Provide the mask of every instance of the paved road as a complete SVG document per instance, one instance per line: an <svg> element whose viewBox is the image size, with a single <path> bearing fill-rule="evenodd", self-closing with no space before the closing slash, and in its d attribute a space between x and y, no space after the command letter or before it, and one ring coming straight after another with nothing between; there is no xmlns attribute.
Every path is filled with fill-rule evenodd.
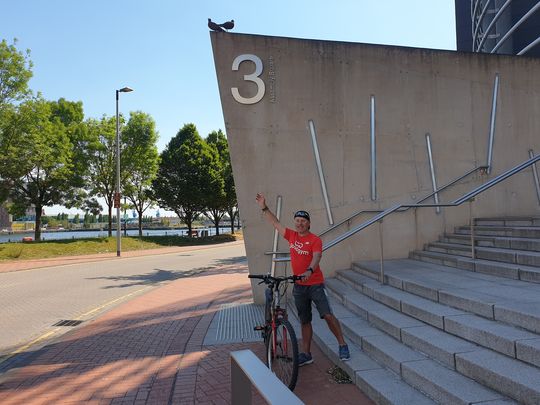
<svg viewBox="0 0 540 405"><path fill-rule="evenodd" d="M68 265L5 273L0 273L0 361L13 353L42 345L51 339L70 330L70 327L52 326L62 320L81 320L86 322L117 305L167 282L202 272L222 264L240 263L245 261L245 252L243 243L235 244L220 245L202 250L193 250L160 255L104 260L97 262Z"/></svg>

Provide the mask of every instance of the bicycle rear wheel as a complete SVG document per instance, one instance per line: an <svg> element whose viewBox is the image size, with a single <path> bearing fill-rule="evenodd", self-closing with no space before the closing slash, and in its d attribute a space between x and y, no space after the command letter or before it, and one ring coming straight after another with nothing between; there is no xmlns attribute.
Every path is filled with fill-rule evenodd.
<svg viewBox="0 0 540 405"><path fill-rule="evenodd" d="M289 322L285 320L282 320L277 323L275 330L271 330L270 334L266 342L267 364L270 370L292 391L295 387L298 375L298 345L296 335L294 330Z"/></svg>

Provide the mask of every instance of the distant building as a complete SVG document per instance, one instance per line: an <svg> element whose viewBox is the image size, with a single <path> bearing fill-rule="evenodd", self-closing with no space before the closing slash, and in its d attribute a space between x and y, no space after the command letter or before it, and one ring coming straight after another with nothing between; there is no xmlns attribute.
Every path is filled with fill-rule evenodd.
<svg viewBox="0 0 540 405"><path fill-rule="evenodd" d="M517 1L501 0L455 0L457 51L463 51L519 55L540 57L540 0L521 0Z"/></svg>

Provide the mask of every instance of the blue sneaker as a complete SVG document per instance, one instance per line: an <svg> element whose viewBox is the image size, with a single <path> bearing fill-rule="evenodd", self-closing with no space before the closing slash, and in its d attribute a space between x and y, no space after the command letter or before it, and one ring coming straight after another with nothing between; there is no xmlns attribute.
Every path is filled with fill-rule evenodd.
<svg viewBox="0 0 540 405"><path fill-rule="evenodd" d="M300 353L298 357L298 365L301 366L307 365L313 363L313 359L311 353Z"/></svg>
<svg viewBox="0 0 540 405"><path fill-rule="evenodd" d="M342 346L340 344L339 349L339 354L340 360L344 361L348 361L350 358L350 354L349 349L347 344L346 344Z"/></svg>

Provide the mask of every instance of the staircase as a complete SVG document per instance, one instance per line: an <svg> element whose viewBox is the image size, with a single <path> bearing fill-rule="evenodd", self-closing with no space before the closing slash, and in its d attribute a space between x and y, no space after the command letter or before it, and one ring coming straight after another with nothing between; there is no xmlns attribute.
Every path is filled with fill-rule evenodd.
<svg viewBox="0 0 540 405"><path fill-rule="evenodd" d="M338 271L335 278L327 279L326 285L335 314L340 321L350 346L352 358L349 362L338 362L336 341L324 322L314 316L314 338L327 354L348 373L358 386L378 404L510 404L514 403L540 404L540 218L488 218L475 220L475 259L471 258L470 227L457 227L453 233L442 235L439 241L426 245L424 250L411 252L409 259L385 260L385 286L378 282L380 262L356 262L349 269Z"/></svg>

